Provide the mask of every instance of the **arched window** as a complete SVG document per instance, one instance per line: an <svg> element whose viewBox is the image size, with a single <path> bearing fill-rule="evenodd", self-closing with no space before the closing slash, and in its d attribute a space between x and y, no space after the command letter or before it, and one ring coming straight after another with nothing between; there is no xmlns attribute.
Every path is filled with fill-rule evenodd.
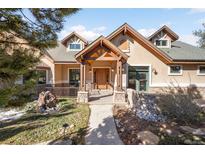
<svg viewBox="0 0 205 154"><path fill-rule="evenodd" d="M127 39L123 39L119 41L119 48L122 50L128 50L129 48L129 43Z"/></svg>

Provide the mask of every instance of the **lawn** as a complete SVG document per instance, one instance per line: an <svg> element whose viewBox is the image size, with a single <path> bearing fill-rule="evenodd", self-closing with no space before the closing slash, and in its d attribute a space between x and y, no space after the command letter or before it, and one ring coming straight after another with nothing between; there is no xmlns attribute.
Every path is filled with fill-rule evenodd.
<svg viewBox="0 0 205 154"><path fill-rule="evenodd" d="M29 112L22 117L16 120L8 122L0 122L0 144L14 144L16 145L35 144L48 141L55 140L59 139L63 137L63 130L62 125L66 123L70 125L74 125L74 127L66 132L66 137L69 137L73 142L73 144L84 144L84 136L86 132L87 125L89 116L89 109L88 105L84 104L77 104L76 99L72 98L68 98L64 99L59 99L59 110L57 113L47 114L48 115L33 112Z"/></svg>

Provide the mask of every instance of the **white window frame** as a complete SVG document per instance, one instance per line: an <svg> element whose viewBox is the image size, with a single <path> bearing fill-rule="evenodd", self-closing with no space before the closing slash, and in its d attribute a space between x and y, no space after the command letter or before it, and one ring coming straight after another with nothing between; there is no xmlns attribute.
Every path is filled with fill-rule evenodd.
<svg viewBox="0 0 205 154"><path fill-rule="evenodd" d="M156 39L155 41L155 45L159 48L170 48L170 44L171 44L169 39ZM156 43L156 41L167 41L167 46L158 46Z"/></svg>
<svg viewBox="0 0 205 154"><path fill-rule="evenodd" d="M81 51L83 47L82 48L82 44L77 42L72 42L74 43L69 43L68 45L68 49L71 51ZM72 44L79 44L80 45L80 49L71 49L70 46Z"/></svg>
<svg viewBox="0 0 205 154"><path fill-rule="evenodd" d="M150 64L127 64L126 68L127 66L126 77L127 75L126 79L127 83L126 82L126 87L128 87L128 79L129 81L128 72L129 71L128 68L130 66L142 66L149 67L149 81L148 85L149 87L148 88L152 87L152 65Z"/></svg>
<svg viewBox="0 0 205 154"><path fill-rule="evenodd" d="M168 75L171 76L179 76L183 75L183 69L182 65L169 65L168 68ZM181 68L179 73L171 73L171 66L180 66L180 68Z"/></svg>
<svg viewBox="0 0 205 154"><path fill-rule="evenodd" d="M200 73L200 68L201 66L205 67L205 65L198 65L197 70L197 75L200 76L205 76L205 73Z"/></svg>

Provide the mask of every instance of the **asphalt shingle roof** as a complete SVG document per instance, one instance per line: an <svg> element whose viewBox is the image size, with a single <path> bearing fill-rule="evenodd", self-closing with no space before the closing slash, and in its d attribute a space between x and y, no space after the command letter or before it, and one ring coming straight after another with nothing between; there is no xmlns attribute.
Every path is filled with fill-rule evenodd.
<svg viewBox="0 0 205 154"><path fill-rule="evenodd" d="M172 47L170 48L160 48L161 51L174 60L195 61L205 61L205 49L204 49L197 47L191 45L180 41L176 41L172 42Z"/></svg>
<svg viewBox="0 0 205 154"><path fill-rule="evenodd" d="M47 51L50 56L51 56L54 61L59 62L76 62L75 55L76 53L77 55L78 51L67 51L67 48L60 42L58 42L58 46L56 48L50 49Z"/></svg>
<svg viewBox="0 0 205 154"><path fill-rule="evenodd" d="M172 59L176 61L205 61L205 49L204 49L197 47L191 45L180 41L175 41L173 42L172 43L172 47L170 48L159 48L161 51L162 52ZM75 55L79 52L77 51L67 51L67 48L60 42L58 42L58 46L55 48L51 49L47 51L48 53L52 58L55 62L76 62Z"/></svg>

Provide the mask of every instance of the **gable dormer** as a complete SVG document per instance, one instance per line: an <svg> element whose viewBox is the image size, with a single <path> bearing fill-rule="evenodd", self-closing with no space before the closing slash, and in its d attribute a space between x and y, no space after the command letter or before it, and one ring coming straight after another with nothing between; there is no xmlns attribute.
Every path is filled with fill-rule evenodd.
<svg viewBox="0 0 205 154"><path fill-rule="evenodd" d="M180 37L168 27L165 25L162 27L150 36L148 39L150 41L156 46L159 48L171 48L171 46L172 42L177 40Z"/></svg>
<svg viewBox="0 0 205 154"><path fill-rule="evenodd" d="M70 34L61 41L61 42L67 49L67 51L76 51L78 52L82 50L88 45L88 41L81 36L75 32L73 32Z"/></svg>

